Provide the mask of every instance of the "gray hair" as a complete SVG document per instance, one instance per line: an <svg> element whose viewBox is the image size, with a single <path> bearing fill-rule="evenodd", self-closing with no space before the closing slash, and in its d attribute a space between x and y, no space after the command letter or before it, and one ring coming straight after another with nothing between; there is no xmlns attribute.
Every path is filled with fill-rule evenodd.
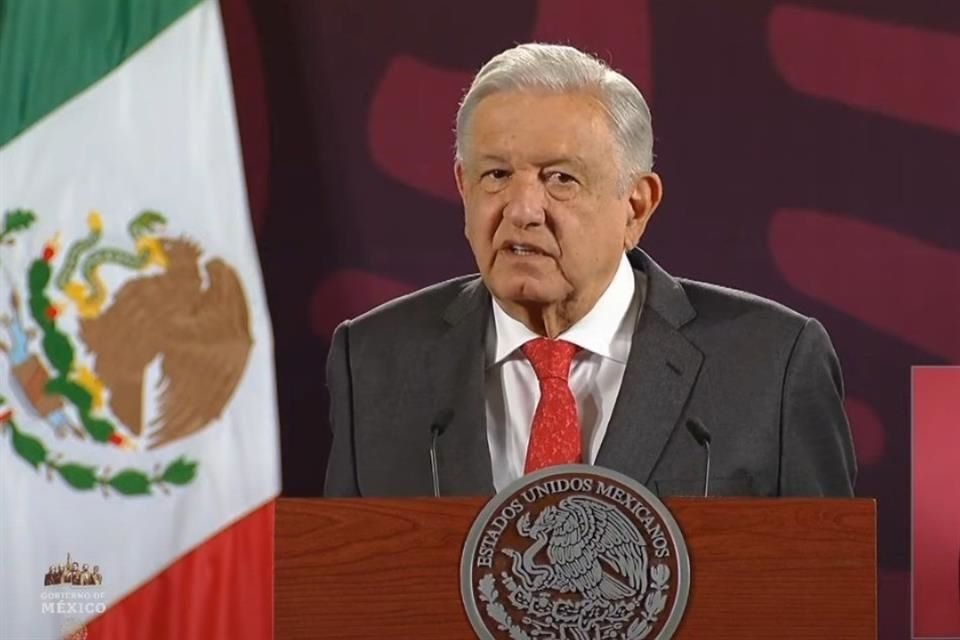
<svg viewBox="0 0 960 640"><path fill-rule="evenodd" d="M467 126L476 107L485 97L499 92L524 90L545 91L558 93L585 92L597 98L607 114L613 135L621 153L621 178L624 183L641 173L651 170L653 165L653 137L650 111L640 91L631 81L599 59L570 46L531 43L520 45L502 52L491 59L478 72L460 104L456 122L456 159L462 162L466 139Z"/></svg>

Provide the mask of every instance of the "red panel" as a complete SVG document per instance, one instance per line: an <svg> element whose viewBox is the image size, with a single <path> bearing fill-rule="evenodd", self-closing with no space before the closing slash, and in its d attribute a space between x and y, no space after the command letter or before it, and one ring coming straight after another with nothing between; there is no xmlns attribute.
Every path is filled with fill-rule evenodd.
<svg viewBox="0 0 960 640"><path fill-rule="evenodd" d="M919 637L960 637L960 367L918 367L913 370L913 563L914 634Z"/></svg>

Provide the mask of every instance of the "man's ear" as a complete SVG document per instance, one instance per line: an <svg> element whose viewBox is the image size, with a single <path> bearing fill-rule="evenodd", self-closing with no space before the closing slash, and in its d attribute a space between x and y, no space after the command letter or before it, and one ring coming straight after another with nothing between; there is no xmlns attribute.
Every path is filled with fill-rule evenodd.
<svg viewBox="0 0 960 640"><path fill-rule="evenodd" d="M465 195L465 171L461 162L458 159L454 164L454 175L458 191L463 205L464 223L464 236L469 240L469 236L466 221L466 213L467 211Z"/></svg>
<svg viewBox="0 0 960 640"><path fill-rule="evenodd" d="M459 160L455 161L454 168L454 174L458 192L462 200L464 200L464 170L462 165Z"/></svg>
<svg viewBox="0 0 960 640"><path fill-rule="evenodd" d="M662 199L663 191L662 181L656 173L647 172L635 177L629 197L630 212L625 231L624 248L628 251L634 248L639 242L651 217Z"/></svg>

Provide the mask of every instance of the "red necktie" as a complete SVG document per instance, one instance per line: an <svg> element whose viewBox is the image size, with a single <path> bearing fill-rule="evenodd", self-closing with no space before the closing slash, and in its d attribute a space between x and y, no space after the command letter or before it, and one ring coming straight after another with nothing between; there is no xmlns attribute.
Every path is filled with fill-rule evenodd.
<svg viewBox="0 0 960 640"><path fill-rule="evenodd" d="M581 462L581 432L575 399L569 387L568 380L572 359L578 349L576 345L560 340L538 338L523 344L522 351L531 363L539 380L541 396L534 415L526 457L524 474L555 465Z"/></svg>

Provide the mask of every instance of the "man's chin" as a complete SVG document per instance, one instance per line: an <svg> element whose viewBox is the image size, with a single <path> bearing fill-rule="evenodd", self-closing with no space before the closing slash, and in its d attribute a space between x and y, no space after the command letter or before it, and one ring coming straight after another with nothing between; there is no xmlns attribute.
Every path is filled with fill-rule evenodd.
<svg viewBox="0 0 960 640"><path fill-rule="evenodd" d="M543 282L532 278L516 278L507 282L497 283L491 289L494 296L503 303L526 307L537 306L548 306L562 301L566 291L552 283Z"/></svg>

